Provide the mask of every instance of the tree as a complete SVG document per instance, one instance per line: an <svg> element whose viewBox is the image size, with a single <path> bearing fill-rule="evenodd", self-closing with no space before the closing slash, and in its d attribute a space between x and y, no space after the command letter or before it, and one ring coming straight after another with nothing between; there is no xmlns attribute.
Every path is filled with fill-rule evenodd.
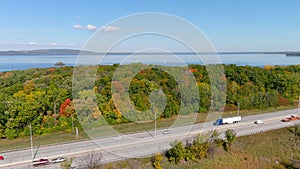
<svg viewBox="0 0 300 169"><path fill-rule="evenodd" d="M228 129L225 134L225 136L230 147L232 145L235 140L236 142L236 137L237 139L236 134L234 131L235 130L229 129Z"/></svg>
<svg viewBox="0 0 300 169"><path fill-rule="evenodd" d="M92 152L90 152L86 155L79 159L78 163L79 163L81 169L99 169L100 167L100 163L102 159L102 153L94 151Z"/></svg>
<svg viewBox="0 0 300 169"><path fill-rule="evenodd" d="M173 147L166 152L166 156L169 160L171 162L175 162L175 164L178 164L179 161L184 159L186 151L185 147L183 146L182 142L173 142L175 143L171 143L171 147Z"/></svg>
<svg viewBox="0 0 300 169"><path fill-rule="evenodd" d="M155 169L162 169L161 164L161 162L163 158L161 154L162 153L158 153L153 157L152 162L152 163Z"/></svg>
<svg viewBox="0 0 300 169"><path fill-rule="evenodd" d="M66 110L69 105L71 104L71 100L68 98L64 101L65 102L61 104L60 109L60 116L62 117L67 116Z"/></svg>
<svg viewBox="0 0 300 169"><path fill-rule="evenodd" d="M207 156L207 154L210 144L211 143L205 142L200 143L199 141L195 140L194 141L192 145L188 147L188 152L190 153L187 153L191 156L190 158L195 161L197 161L203 158L206 158Z"/></svg>
<svg viewBox="0 0 300 169"><path fill-rule="evenodd" d="M229 150L231 146L236 140L237 139L236 134L234 131L234 130L229 129L225 132L225 136L226 140L223 142L223 146L225 151L229 151Z"/></svg>

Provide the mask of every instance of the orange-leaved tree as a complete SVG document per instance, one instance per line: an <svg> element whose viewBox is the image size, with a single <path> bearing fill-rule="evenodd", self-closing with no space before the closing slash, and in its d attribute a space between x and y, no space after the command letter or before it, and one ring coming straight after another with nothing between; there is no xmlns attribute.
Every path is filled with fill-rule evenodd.
<svg viewBox="0 0 300 169"><path fill-rule="evenodd" d="M68 112L70 111L70 107L72 102L71 99L68 98L61 104L60 109L60 116L62 117L69 116L73 113Z"/></svg>

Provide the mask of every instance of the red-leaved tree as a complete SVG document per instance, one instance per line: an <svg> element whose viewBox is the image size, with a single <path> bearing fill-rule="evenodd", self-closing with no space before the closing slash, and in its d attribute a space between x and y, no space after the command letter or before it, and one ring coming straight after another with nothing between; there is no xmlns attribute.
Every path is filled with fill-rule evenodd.
<svg viewBox="0 0 300 169"><path fill-rule="evenodd" d="M61 104L60 109L60 116L65 117L63 116L67 116L66 112L66 108L70 105L72 101L68 98Z"/></svg>

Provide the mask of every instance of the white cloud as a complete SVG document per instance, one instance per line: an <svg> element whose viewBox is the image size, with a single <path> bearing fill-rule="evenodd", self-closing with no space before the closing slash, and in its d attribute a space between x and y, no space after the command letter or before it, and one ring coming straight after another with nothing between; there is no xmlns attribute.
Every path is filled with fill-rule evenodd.
<svg viewBox="0 0 300 169"><path fill-rule="evenodd" d="M84 29L85 27L81 25L73 25L73 28L78 29Z"/></svg>
<svg viewBox="0 0 300 169"><path fill-rule="evenodd" d="M92 31L96 31L97 29L97 27L95 25L89 24L87 26L77 25L73 25L73 28L78 29L86 29Z"/></svg>
<svg viewBox="0 0 300 169"><path fill-rule="evenodd" d="M38 43L34 42L29 42L28 45L40 45Z"/></svg>
<svg viewBox="0 0 300 169"><path fill-rule="evenodd" d="M54 42L48 44L51 46L59 46L59 44L57 43L52 43Z"/></svg>
<svg viewBox="0 0 300 169"><path fill-rule="evenodd" d="M72 46L70 47L74 46L77 46L77 44L72 43L68 43L70 44L67 44L67 46Z"/></svg>
<svg viewBox="0 0 300 169"><path fill-rule="evenodd" d="M101 26L101 31L104 32L112 32L121 30L121 28L114 26L103 26L102 28Z"/></svg>
<svg viewBox="0 0 300 169"><path fill-rule="evenodd" d="M85 27L89 30L94 31L98 28L96 26L89 24Z"/></svg>
<svg viewBox="0 0 300 169"><path fill-rule="evenodd" d="M80 18L80 16L76 16L76 18Z"/></svg>

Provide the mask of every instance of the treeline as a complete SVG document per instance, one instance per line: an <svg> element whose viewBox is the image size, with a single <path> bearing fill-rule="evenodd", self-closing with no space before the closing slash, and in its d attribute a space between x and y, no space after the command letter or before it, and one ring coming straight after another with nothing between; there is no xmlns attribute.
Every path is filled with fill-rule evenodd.
<svg viewBox="0 0 300 169"><path fill-rule="evenodd" d="M134 106L135 112L124 110L121 113L115 106L112 90L124 90L122 85L114 80L115 76L115 72L121 65L114 65L97 67L96 77L94 83L87 81L81 82L82 87L75 86L72 92L72 83L78 83L77 78L73 79L74 67L48 68L40 68L24 70L19 70L7 72L0 72L0 138L14 138L29 135L29 129L28 125L32 124L34 134L40 134L49 133L62 130L64 131L69 130L74 126L80 127L77 116L77 112L85 123L101 122L100 117L103 117L110 124L126 123L132 121L144 119L151 119L153 114L150 109L149 95L155 90L163 92L166 99L165 108L158 118L167 118L180 112L180 108L184 107L185 112L194 112L205 113L209 111L211 104L211 89L210 78L206 70L205 66L197 65L190 65L187 71L195 77L196 82L199 92L200 98L189 100L181 95L180 85L184 85L190 87L186 76L182 76L180 81L168 72L173 72L180 74L176 71L176 67L168 67L164 69L169 71L163 71L159 68L148 68L136 73L134 69L138 69L139 64L131 65L123 68L121 77L125 81L130 78L128 91L130 99ZM300 91L299 85L300 75L300 65L282 66L266 66L263 68L246 66L224 65L225 76L218 80L226 82L226 103L225 107L219 106L219 109L225 109L225 111L236 110L237 103L239 102L242 109L265 109L269 107L285 106L297 104ZM94 101L90 97L93 93L96 97ZM123 117L125 113L132 116ZM196 91L190 90L191 95Z"/></svg>
<svg viewBox="0 0 300 169"><path fill-rule="evenodd" d="M64 130L68 129L70 125L69 119L59 114L61 104L67 99L72 97L71 89L72 85L72 74L73 68L69 67L65 67L61 68L35 69L30 69L22 71L18 70L9 72L4 72L0 73L0 138L13 138L15 137L29 135L29 129L28 125L32 123L32 128L35 134L40 134L47 133L59 130Z"/></svg>

